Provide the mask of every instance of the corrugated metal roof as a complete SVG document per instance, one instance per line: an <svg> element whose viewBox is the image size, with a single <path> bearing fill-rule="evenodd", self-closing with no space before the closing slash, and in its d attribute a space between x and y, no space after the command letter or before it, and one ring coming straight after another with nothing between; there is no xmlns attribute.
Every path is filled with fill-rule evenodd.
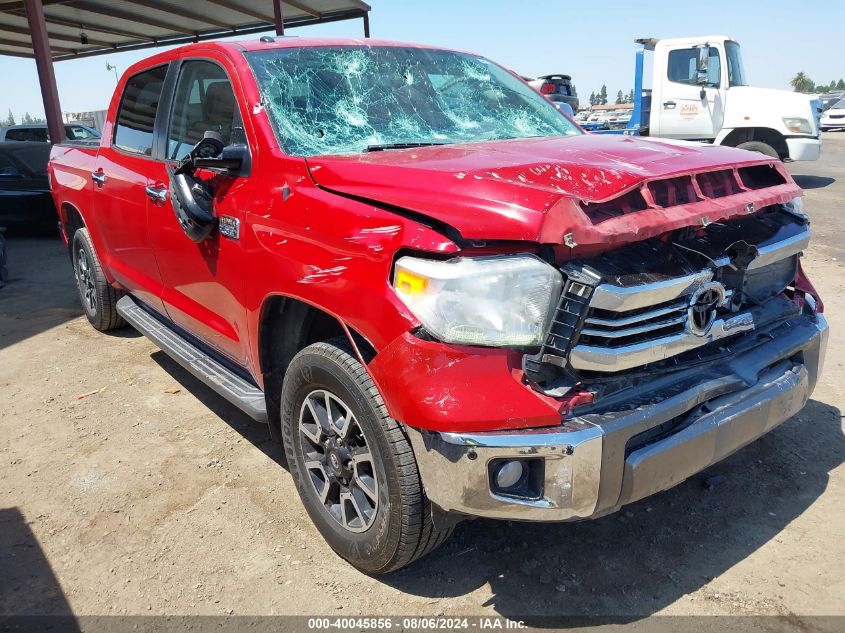
<svg viewBox="0 0 845 633"><path fill-rule="evenodd" d="M42 0L53 60L61 60L150 47L186 43L234 35L246 35L274 28L274 0ZM281 3L285 28L364 17L371 7L361 0L285 0ZM24 3L20 0L0 0L0 55L34 57Z"/></svg>

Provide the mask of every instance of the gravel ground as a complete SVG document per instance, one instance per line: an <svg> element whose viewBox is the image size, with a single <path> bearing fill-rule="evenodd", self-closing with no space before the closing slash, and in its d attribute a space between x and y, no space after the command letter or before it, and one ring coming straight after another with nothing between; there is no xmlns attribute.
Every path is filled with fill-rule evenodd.
<svg viewBox="0 0 845 633"><path fill-rule="evenodd" d="M0 614L338 614L560 616L569 614L638 617L651 614L776 615L798 627L814 628L801 619L813 615L845 615L845 487L845 440L842 427L845 312L845 243L840 234L845 203L845 133L826 134L822 161L789 166L803 188L816 237L804 263L824 299L833 334L824 375L805 411L741 452L679 486L598 521L575 524L522 524L479 520L462 524L445 547L410 568L380 579L362 575L332 553L309 522L280 455L265 430L217 397L131 329L108 335L95 332L80 314L66 252L55 239L9 239L10 284L0 292Z"/></svg>

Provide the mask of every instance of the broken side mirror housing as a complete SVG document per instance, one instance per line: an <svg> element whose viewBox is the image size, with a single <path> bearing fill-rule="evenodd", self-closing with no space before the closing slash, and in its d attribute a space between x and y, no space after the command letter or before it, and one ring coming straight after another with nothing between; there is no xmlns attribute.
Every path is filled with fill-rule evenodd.
<svg viewBox="0 0 845 633"><path fill-rule="evenodd" d="M233 144L224 147L218 155L213 157L198 157L194 159L194 166L198 168L207 169L233 177L248 177L251 171L251 156L247 144Z"/></svg>

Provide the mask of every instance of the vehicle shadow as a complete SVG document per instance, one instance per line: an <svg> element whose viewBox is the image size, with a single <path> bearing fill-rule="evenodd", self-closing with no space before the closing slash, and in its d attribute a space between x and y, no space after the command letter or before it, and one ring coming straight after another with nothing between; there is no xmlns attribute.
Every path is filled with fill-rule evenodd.
<svg viewBox="0 0 845 633"><path fill-rule="evenodd" d="M798 174L793 176L793 178L798 185L803 189L819 189L824 188L835 183L837 179L825 176L805 175Z"/></svg>
<svg viewBox="0 0 845 633"><path fill-rule="evenodd" d="M257 422L227 401L182 367L162 351L156 351L150 357L179 384L196 398L215 415L222 420L268 457L286 469L287 465L281 445L270 437L267 425Z"/></svg>
<svg viewBox="0 0 845 633"><path fill-rule="evenodd" d="M435 599L466 595L488 583L493 596L485 603L501 615L538 627L561 627L574 616L591 618L590 623L640 619L663 609L686 594L697 591L775 537L818 498L828 485L829 472L845 461L845 445L838 408L812 400L801 413L755 443L673 489L623 508L619 513L594 521L564 524L513 523L478 520L461 524L447 545L411 567L381 578L383 582L403 592Z"/></svg>
<svg viewBox="0 0 845 633"><path fill-rule="evenodd" d="M18 238L6 234L9 278L5 287L0 290L0 350L78 317L82 313L67 249L60 240L49 238Z"/></svg>
<svg viewBox="0 0 845 633"><path fill-rule="evenodd" d="M0 630L47 630L60 624L62 631L81 631L59 582L37 540L18 508L0 508L0 606Z"/></svg>

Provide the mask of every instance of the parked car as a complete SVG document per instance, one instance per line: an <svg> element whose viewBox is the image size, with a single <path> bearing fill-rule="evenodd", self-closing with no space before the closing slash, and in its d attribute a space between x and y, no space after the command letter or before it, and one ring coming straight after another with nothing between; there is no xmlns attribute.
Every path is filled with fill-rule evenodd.
<svg viewBox="0 0 845 633"><path fill-rule="evenodd" d="M841 130L845 129L845 98L843 98L824 111L821 116L820 125L822 131L835 130Z"/></svg>
<svg viewBox="0 0 845 633"><path fill-rule="evenodd" d="M573 110L577 110L579 103L578 98L572 93L571 76L562 74L552 74L528 80L528 83L542 94L554 102L563 102L568 104Z"/></svg>
<svg viewBox="0 0 845 633"><path fill-rule="evenodd" d="M802 410L817 382L828 335L822 303L799 263L810 236L799 188L779 160L733 148L584 133L549 102L503 67L471 53L374 41L264 38L259 41L201 43L166 51L131 66L119 82L98 148L70 141L53 146L50 165L52 188L86 316L99 331L132 324L221 396L268 425L273 438L281 441L302 503L330 547L368 574L399 569L440 545L462 517L565 522L602 516L680 482L739 449Z"/></svg>
<svg viewBox="0 0 845 633"><path fill-rule="evenodd" d="M0 227L18 230L37 231L55 231L58 219L50 192L47 170L47 165L50 153L50 145L43 143L23 142L0 143Z"/></svg>
<svg viewBox="0 0 845 633"><path fill-rule="evenodd" d="M557 102L553 102L555 106L562 112L572 118L574 118L574 113L572 107L568 103L559 101Z"/></svg>
<svg viewBox="0 0 845 633"><path fill-rule="evenodd" d="M6 246L5 238L3 232L6 230L2 227L0 227L0 288L4 287L8 278L8 276Z"/></svg>
<svg viewBox="0 0 845 633"><path fill-rule="evenodd" d="M20 125L8 126L0 128L0 142L10 141L27 142L40 142L45 143L50 142L48 129L46 124L24 124ZM65 131L68 139L79 141L92 140L98 140L100 137L99 131L79 123L69 123L65 125Z"/></svg>
<svg viewBox="0 0 845 633"><path fill-rule="evenodd" d="M823 113L845 98L845 91L837 92L819 95L820 106L822 113Z"/></svg>

